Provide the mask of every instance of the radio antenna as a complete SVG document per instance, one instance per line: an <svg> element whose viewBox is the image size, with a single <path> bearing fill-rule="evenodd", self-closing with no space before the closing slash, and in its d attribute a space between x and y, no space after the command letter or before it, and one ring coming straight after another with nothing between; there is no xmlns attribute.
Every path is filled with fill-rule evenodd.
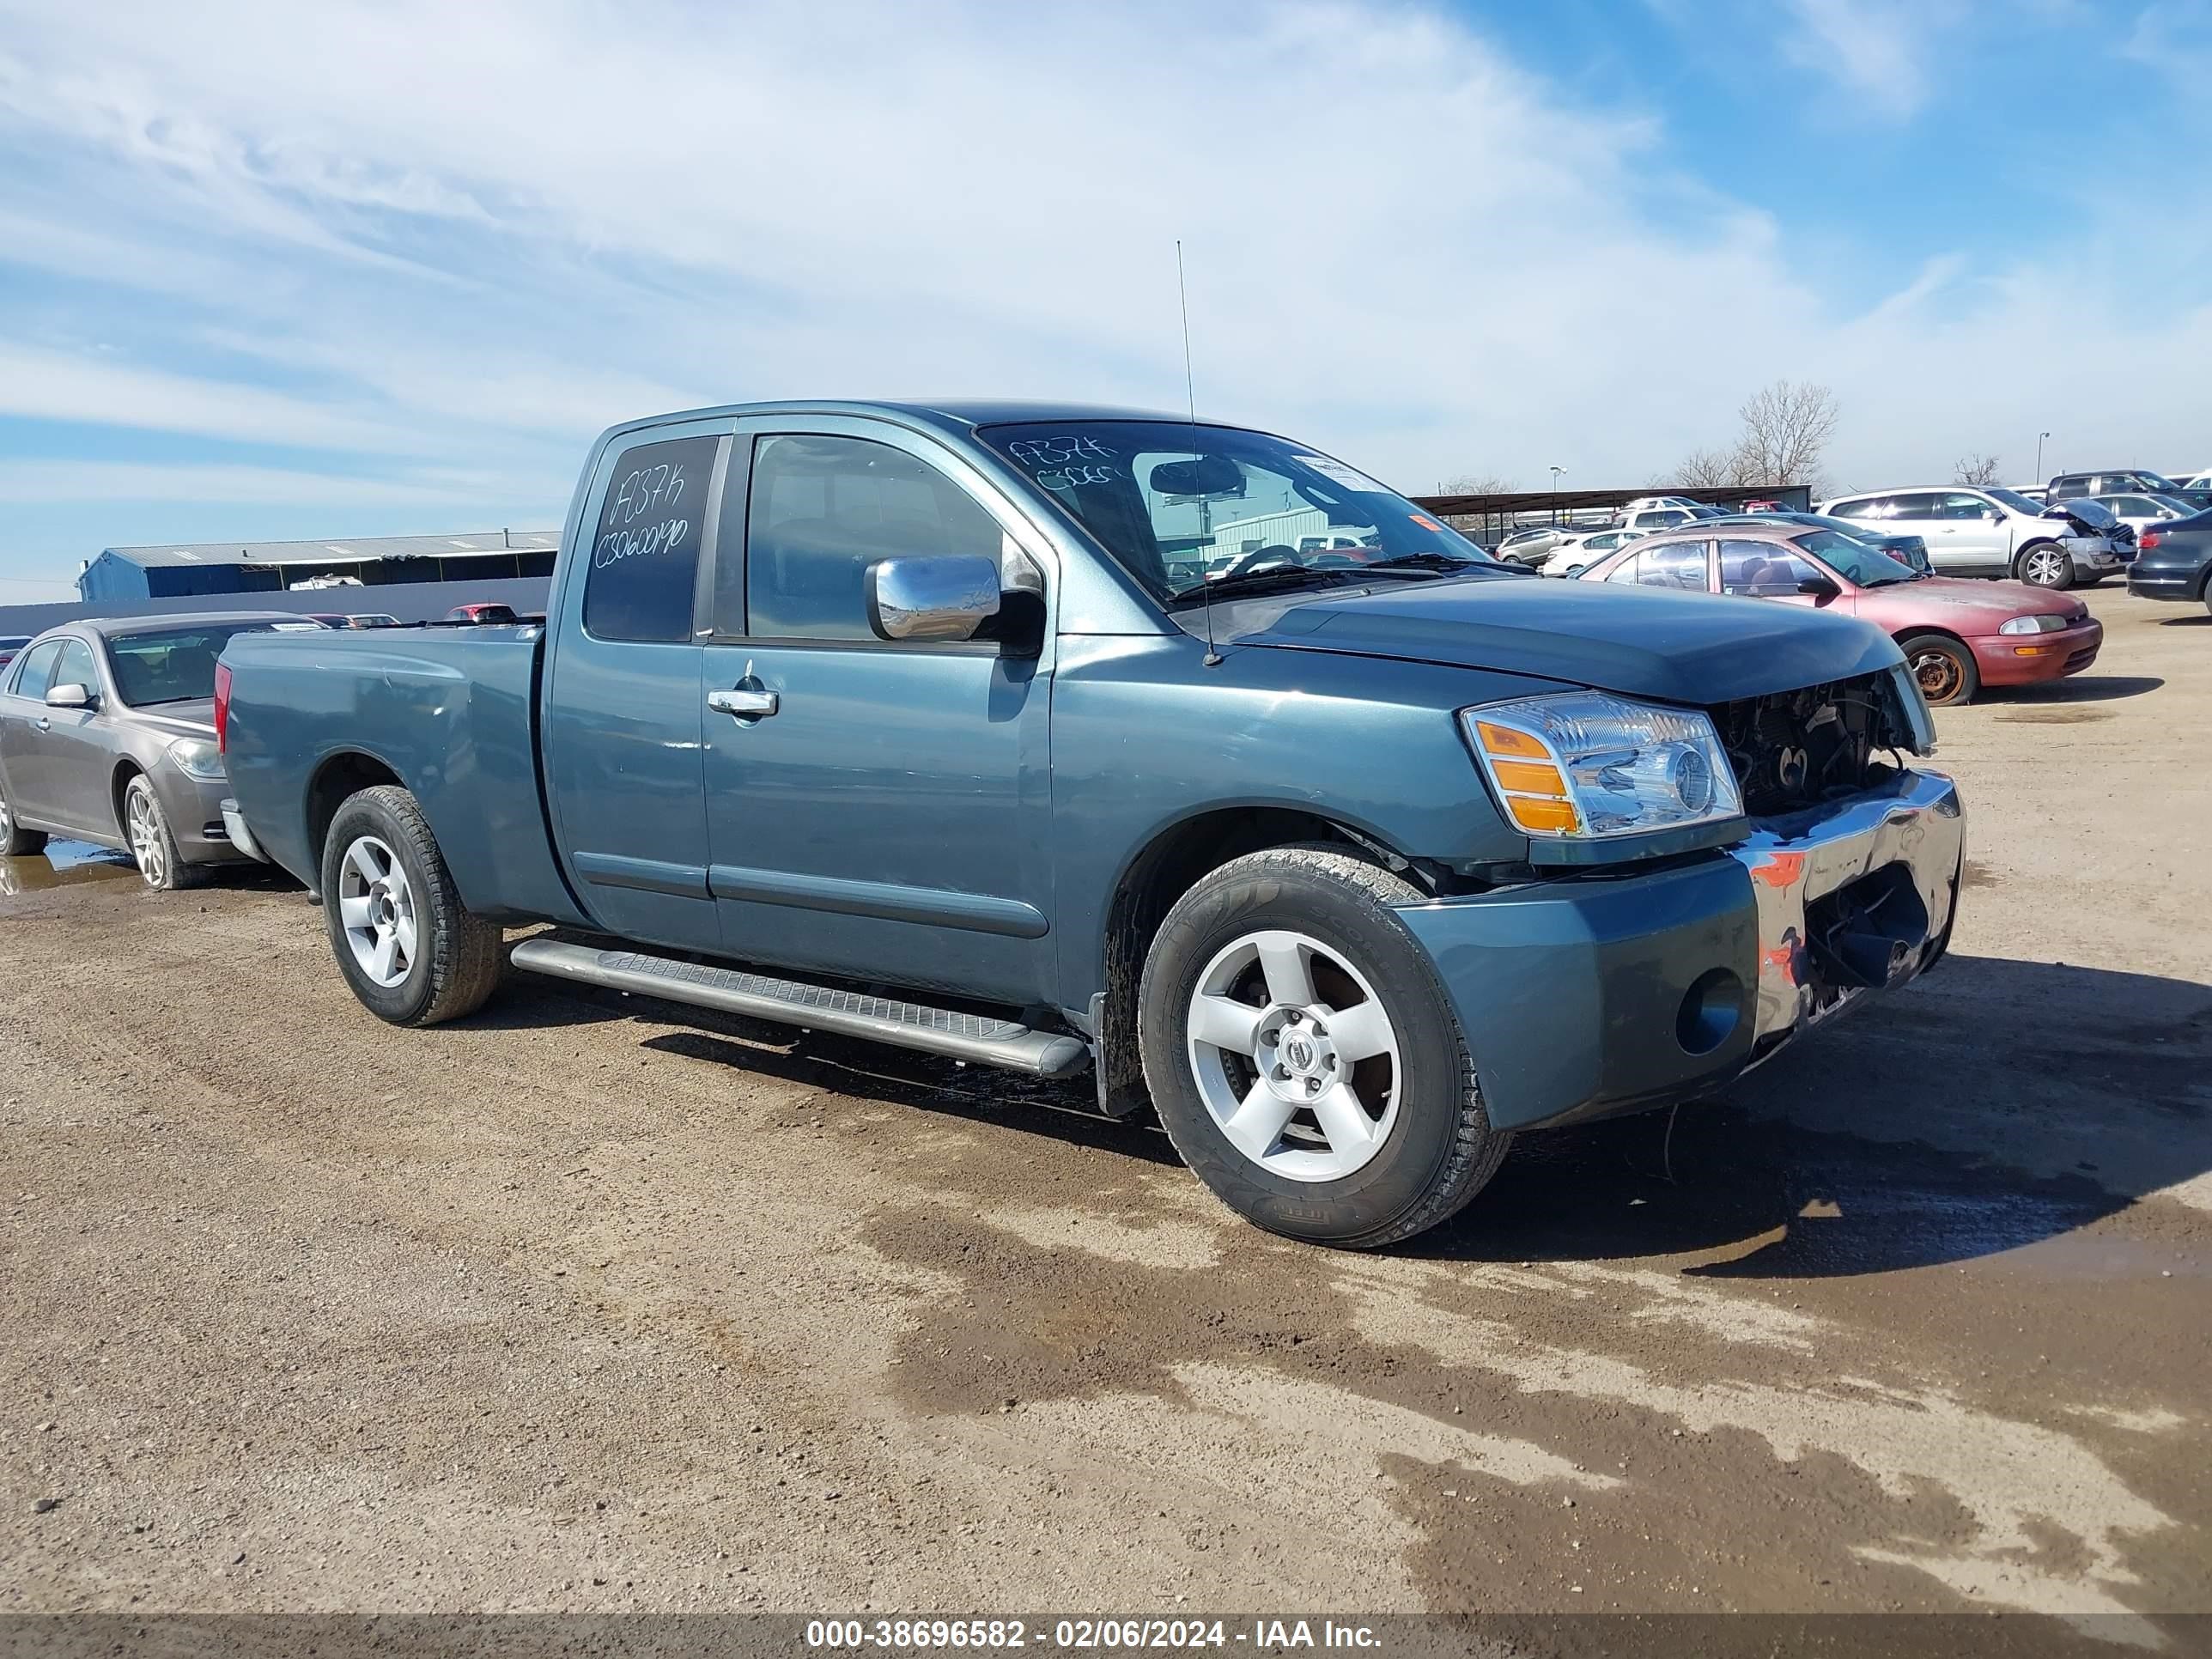
<svg viewBox="0 0 2212 1659"><path fill-rule="evenodd" d="M1196 417L1182 244L1179 237L1175 242L1186 374L1187 407L1192 431L1194 459L1202 459ZM1211 585L1204 565L1209 562L1202 556L1200 576L1207 650L1202 665L1218 667L1224 660L1215 642L1211 610ZM1211 527L1208 504L1201 489L1197 499L1203 550L1210 552L1209 537Z"/></svg>

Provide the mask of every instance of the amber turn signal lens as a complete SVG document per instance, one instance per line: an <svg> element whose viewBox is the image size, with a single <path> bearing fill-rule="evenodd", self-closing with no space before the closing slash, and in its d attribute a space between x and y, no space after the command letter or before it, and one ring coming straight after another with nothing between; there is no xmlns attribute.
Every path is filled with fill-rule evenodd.
<svg viewBox="0 0 2212 1659"><path fill-rule="evenodd" d="M1520 757L1540 761L1550 761L1550 752L1538 738L1516 729L1486 721L1476 720L1476 726L1484 750L1492 757Z"/></svg>
<svg viewBox="0 0 2212 1659"><path fill-rule="evenodd" d="M1571 802L1564 799L1540 799L1510 794L1504 799L1516 823L1523 830L1533 831L1572 831L1578 826L1576 809Z"/></svg>
<svg viewBox="0 0 2212 1659"><path fill-rule="evenodd" d="M1568 797L1565 781L1554 765L1522 761L1498 760L1492 763L1492 772L1501 790L1546 796L1564 799Z"/></svg>

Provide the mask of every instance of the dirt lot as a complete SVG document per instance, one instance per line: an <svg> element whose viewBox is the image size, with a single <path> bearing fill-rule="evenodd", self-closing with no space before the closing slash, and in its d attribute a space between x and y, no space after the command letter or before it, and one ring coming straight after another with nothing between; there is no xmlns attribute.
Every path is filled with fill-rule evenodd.
<svg viewBox="0 0 2212 1659"><path fill-rule="evenodd" d="M2094 592L2109 643L2090 677L1939 716L1943 752L1973 812L1967 898L1950 961L1926 982L1802 1043L1709 1108L1528 1141L1459 1222L1396 1255L1350 1258L1272 1240L1217 1207L1151 1129L1087 1118L1074 1096L742 1022L677 1024L647 1004L520 978L480 1018L427 1034L388 1030L356 1007L329 961L317 911L273 878L157 898L109 861L17 860L0 872L0 1607L1264 1611L2002 1608L2103 1615L2099 1635L2185 1644L2169 1613L2212 1607L2212 617Z"/></svg>

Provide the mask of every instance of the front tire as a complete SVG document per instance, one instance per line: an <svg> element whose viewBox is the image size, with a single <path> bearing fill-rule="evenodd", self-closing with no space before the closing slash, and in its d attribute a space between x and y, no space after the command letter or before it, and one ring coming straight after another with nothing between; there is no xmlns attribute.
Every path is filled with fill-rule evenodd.
<svg viewBox="0 0 2212 1659"><path fill-rule="evenodd" d="M497 987L503 964L501 932L496 925L468 911L461 902L449 871L412 794L397 786L378 786L356 793L341 805L326 835L319 875L327 930L337 963L358 1000L375 1016L398 1026L426 1026L463 1017L480 1008Z"/></svg>
<svg viewBox="0 0 2212 1659"><path fill-rule="evenodd" d="M2051 542L2035 543L2022 550L2016 561L2014 573L2017 578L2027 584L2055 591L2063 591L2075 586L2075 575L2072 557L2063 547Z"/></svg>
<svg viewBox="0 0 2212 1659"><path fill-rule="evenodd" d="M1978 668L1971 649L1957 641L1939 634L1923 634L1904 636L1899 644L1926 702L1932 707L1952 706L1971 702L1979 690Z"/></svg>
<svg viewBox="0 0 2212 1659"><path fill-rule="evenodd" d="M1498 1170L1512 1137L1491 1127L1455 1016L1425 957L1391 908L1423 896L1406 881L1336 847L1295 845L1245 855L1202 878L1169 912L1148 953L1140 988L1139 1050L1156 1111L1181 1157L1217 1196L1254 1223L1284 1236L1343 1249L1379 1249L1438 1224L1465 1206Z"/></svg>
<svg viewBox="0 0 2212 1659"><path fill-rule="evenodd" d="M4 784L0 784L0 856L22 856L37 854L45 849L49 837L46 832L25 829L17 823L5 792Z"/></svg>
<svg viewBox="0 0 2212 1659"><path fill-rule="evenodd" d="M128 845L143 880L155 891L174 891L198 885L205 874L201 867L185 863L152 783L144 774L133 776L125 788L123 802L123 823Z"/></svg>

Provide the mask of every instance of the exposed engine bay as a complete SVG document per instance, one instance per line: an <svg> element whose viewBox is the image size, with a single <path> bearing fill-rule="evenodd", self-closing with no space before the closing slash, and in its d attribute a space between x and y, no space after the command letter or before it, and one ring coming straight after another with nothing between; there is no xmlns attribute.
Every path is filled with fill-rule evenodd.
<svg viewBox="0 0 2212 1659"><path fill-rule="evenodd" d="M1771 694L1715 706L1709 710L1737 776L1747 814L1754 817L1786 814L1863 790L1899 775L1912 740L1910 724L1897 705L1898 688L1890 674L1876 673L1787 692Z"/></svg>

